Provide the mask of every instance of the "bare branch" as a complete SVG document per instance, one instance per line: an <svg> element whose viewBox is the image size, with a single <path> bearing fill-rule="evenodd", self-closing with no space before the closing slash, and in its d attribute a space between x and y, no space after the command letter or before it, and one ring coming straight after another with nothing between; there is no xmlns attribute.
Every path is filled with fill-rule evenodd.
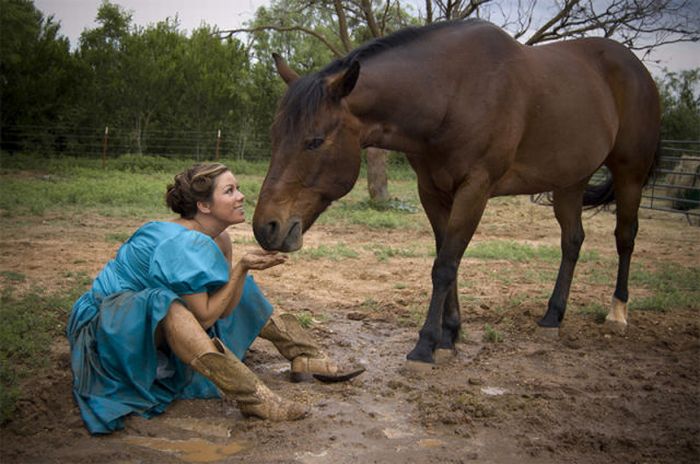
<svg viewBox="0 0 700 464"><path fill-rule="evenodd" d="M264 25L251 28L243 28L219 31L216 33L222 37L220 38L229 38L238 33L252 33L272 30L278 32L289 32L298 31L312 36L316 38L329 48L330 51L338 58L342 57L344 54L339 50L321 34L311 29L299 26L286 26Z"/></svg>

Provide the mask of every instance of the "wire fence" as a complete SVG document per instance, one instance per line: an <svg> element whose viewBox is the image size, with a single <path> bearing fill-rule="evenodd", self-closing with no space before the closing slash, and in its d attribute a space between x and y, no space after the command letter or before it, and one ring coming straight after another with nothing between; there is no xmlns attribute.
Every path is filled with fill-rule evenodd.
<svg viewBox="0 0 700 464"><path fill-rule="evenodd" d="M6 152L37 153L47 156L101 157L105 160L127 154L215 160L221 158L244 160L255 160L268 159L270 155L270 146L269 135L243 131L229 131L216 128L209 130L185 130L173 128L161 128L144 130L126 129L117 127L81 128L57 125L53 126L43 126L23 125L4 127L0 133L0 148Z"/></svg>
<svg viewBox="0 0 700 464"><path fill-rule="evenodd" d="M700 225L700 140L662 140L661 153L656 167L647 186L643 189L641 208L674 213L684 214L691 224ZM550 192L530 196L532 201L539 204L551 205L552 197ZM606 168L602 168L592 178L591 183L599 183L605 181L610 174Z"/></svg>
<svg viewBox="0 0 700 464"><path fill-rule="evenodd" d="M224 130L217 128L209 130L184 130L177 128L154 128L146 130L139 130L114 127L86 127L24 125L4 127L0 130L0 149L8 152L39 153L43 156L65 156L101 158L105 164L109 159L128 154L145 155L202 160L216 160L220 158L253 161L269 159L271 152L269 135L242 130ZM661 211L685 214L690 223L700 223L700 140L663 140L661 148L661 157L650 182L643 192L641 207ZM532 201L541 204L551 204L551 192L531 196ZM592 182L598 182L610 174L601 169L594 177Z"/></svg>

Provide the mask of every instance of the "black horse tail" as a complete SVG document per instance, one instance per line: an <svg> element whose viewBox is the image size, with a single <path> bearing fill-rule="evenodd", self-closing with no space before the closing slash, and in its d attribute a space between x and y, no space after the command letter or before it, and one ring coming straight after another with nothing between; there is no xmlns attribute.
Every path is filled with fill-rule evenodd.
<svg viewBox="0 0 700 464"><path fill-rule="evenodd" d="M585 209L590 209L607 205L613 202L615 198L614 193L613 179L611 174L606 168L604 171L605 179L601 182L588 184L584 192L583 199L583 205Z"/></svg>
<svg viewBox="0 0 700 464"><path fill-rule="evenodd" d="M583 202L583 207L589 209L607 205L613 202L615 198L614 192L613 179L611 173L606 169L601 169L605 177L602 182L589 184L584 191ZM647 175L644 185L646 186L653 177L660 160L661 152L661 141L659 140L652 165Z"/></svg>

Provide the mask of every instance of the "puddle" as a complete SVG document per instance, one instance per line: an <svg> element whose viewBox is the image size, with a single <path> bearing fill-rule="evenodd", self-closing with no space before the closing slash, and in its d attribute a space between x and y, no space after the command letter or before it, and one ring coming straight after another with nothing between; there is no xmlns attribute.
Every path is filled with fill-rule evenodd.
<svg viewBox="0 0 700 464"><path fill-rule="evenodd" d="M180 429L205 435L222 438L230 438L231 434L231 430L228 426L216 423L212 423L211 419L204 420L200 419L184 418L169 418L164 420L166 424Z"/></svg>
<svg viewBox="0 0 700 464"><path fill-rule="evenodd" d="M438 448L446 445L447 444L443 441L438 439L422 439L417 442L417 443L419 447L426 448Z"/></svg>
<svg viewBox="0 0 700 464"><path fill-rule="evenodd" d="M198 463L213 462L222 460L243 450L245 447L241 442L232 442L224 444L218 444L202 439L176 440L170 440L162 438L132 437L125 438L126 443L169 453L176 454L178 458L187 462Z"/></svg>

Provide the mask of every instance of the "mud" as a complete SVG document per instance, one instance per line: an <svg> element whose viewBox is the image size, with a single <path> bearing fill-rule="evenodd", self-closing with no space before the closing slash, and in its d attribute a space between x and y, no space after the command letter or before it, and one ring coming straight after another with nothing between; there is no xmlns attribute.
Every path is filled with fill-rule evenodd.
<svg viewBox="0 0 700 464"><path fill-rule="evenodd" d="M530 263L464 258L460 271L460 296L464 321L463 332L456 356L443 356L440 364L419 370L406 368L405 355L413 347L430 292L430 252L378 259L372 247L410 247L415 250L431 250L432 238L426 221L419 213L411 230L370 230L359 227L318 226L306 237L306 247L343 244L357 252L358 258L295 256L284 266L255 276L277 308L312 318L312 334L325 349L340 360L363 363L368 371L346 384L289 383L289 365L267 341L256 340L245 362L276 392L311 405L311 418L283 424L243 418L234 406L219 400L178 401L162 415L151 420L129 417L125 430L101 438L86 433L70 393L71 380L67 342L60 336L52 346L50 367L24 384L16 418L0 429L1 462L142 463L182 462L273 463L601 463L692 463L700 461L700 303L688 308L658 308L666 311L631 311L629 328L623 335L609 330L582 308L597 304L609 307L615 266L614 216L606 212L584 219L587 234L584 250L595 251L600 258L578 264L566 320L558 334L543 334L535 328L554 282L558 262ZM13 284L17 293L38 287L54 292L71 286L76 276L93 276L119 246L105 238L114 231L132 232L139 222L88 216L77 222L60 216L2 220L5 232L0 250L2 270L23 273L28 281ZM694 265L700 264L700 228L687 226L681 217L643 212L633 266ZM474 241L509 240L532 244L558 245L559 234L550 209L529 204L526 199L511 199L490 205ZM236 252L252 247L250 230L244 225L231 228ZM631 286L631 299L647 296L651 290ZM488 334L487 323L501 339Z"/></svg>

